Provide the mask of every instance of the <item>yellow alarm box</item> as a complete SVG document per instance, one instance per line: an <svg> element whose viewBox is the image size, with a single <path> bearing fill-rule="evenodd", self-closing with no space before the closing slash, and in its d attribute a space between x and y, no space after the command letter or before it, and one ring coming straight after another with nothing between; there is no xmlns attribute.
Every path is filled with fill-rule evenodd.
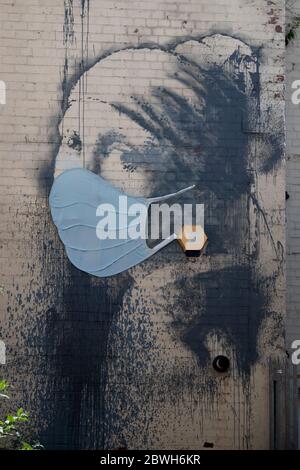
<svg viewBox="0 0 300 470"><path fill-rule="evenodd" d="M177 235L177 239L181 247L186 254L192 254L193 251L199 255L201 251L206 244L208 239L202 227L203 226L199 226L193 225L194 226L184 225L180 231Z"/></svg>

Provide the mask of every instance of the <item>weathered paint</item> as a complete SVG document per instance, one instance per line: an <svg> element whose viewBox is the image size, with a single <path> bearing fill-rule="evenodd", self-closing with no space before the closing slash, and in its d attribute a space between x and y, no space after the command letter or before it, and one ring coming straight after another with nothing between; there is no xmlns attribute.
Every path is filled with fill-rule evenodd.
<svg viewBox="0 0 300 470"><path fill-rule="evenodd" d="M13 219L22 225L26 244L20 247L12 265L5 265L6 276L12 270L5 300L8 304L5 330L15 329L8 342L8 370L21 370L23 398L34 412L41 440L50 448L92 448L125 446L131 448L200 448L209 442L216 448L259 448L268 446L268 376L266 364L274 353L281 357L284 269L282 145L283 141L281 83L273 83L273 73L279 75L282 64L283 33L276 33L277 24L262 25L269 20L268 7L260 0L248 2L233 0L215 10L240 15L241 20L200 24L206 17L205 12L193 11L193 4L187 1L177 5L175 19L167 3L158 4L134 25L132 34L118 32L108 41L98 25L105 18L118 18L120 31L124 26L121 19L126 6L126 18L134 18L129 2L114 2L113 7L101 1L89 4L89 25L87 29L86 2L73 2L74 40L59 44L62 55L49 87L57 84L61 108L48 106L49 97L45 91L39 114L47 116L46 157L38 132L29 138L24 153L35 152L39 170L38 197L14 199L14 215L22 205L22 213ZM197 186L196 197L206 204L209 244L201 259L183 259L180 247L171 246L147 262L115 278L94 279L72 267L66 258L42 198L52 184L57 154L64 157L75 150L86 167L134 196L162 194L195 182ZM154 32L143 36L143 21L159 23L158 13L168 22L179 20L180 25L172 33ZM228 356L232 365L229 373L221 377L212 370L211 362L218 353ZM276 16L283 24L282 1L276 1ZM48 72L32 73L32 82L38 75L40 87ZM30 173L32 185L37 182L38 173ZM134 69L134 78L124 76L130 69ZM20 144L14 141L11 157ZM18 114L25 115L20 102ZM133 67L134 58L138 58L139 66Z"/></svg>

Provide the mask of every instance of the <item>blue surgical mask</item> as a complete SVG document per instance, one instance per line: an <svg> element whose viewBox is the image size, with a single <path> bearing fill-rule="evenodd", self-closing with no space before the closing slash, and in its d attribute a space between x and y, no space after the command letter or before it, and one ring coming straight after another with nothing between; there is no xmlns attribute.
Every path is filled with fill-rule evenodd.
<svg viewBox="0 0 300 470"><path fill-rule="evenodd" d="M127 196L127 210L134 204L143 204L147 209L153 202L158 202L182 193L195 187L191 186L176 193L156 198L145 198L128 196L105 180L91 171L81 168L73 168L63 172L54 180L49 199L52 217L57 228L60 238L64 244L68 258L74 266L85 272L98 277L105 277L114 275L124 271L142 262L173 241L176 237L175 232L153 248L148 247L146 239L140 238L134 239L128 238L124 239L119 235L128 229L130 224L134 223L134 217L120 212L119 207L120 196ZM99 239L97 235L97 226L99 222L97 215L97 209L104 204L109 204L115 208L117 224L116 223L114 238ZM125 225L119 222L120 215L125 216L120 218L126 221ZM144 226L148 220L143 220ZM145 226L140 231L146 230Z"/></svg>

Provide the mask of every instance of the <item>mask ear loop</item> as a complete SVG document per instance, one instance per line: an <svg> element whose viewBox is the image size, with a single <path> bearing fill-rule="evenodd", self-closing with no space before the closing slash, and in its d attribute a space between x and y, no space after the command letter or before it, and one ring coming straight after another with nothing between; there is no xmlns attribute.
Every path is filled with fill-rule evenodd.
<svg viewBox="0 0 300 470"><path fill-rule="evenodd" d="M190 190L195 188L195 184L185 188L174 193L168 194L168 195L151 198L147 198L147 202L148 208L153 202L158 202L166 200L184 193ZM174 233L168 237L153 248L150 249L152 254L154 254L178 238L177 234Z"/></svg>
<svg viewBox="0 0 300 470"><path fill-rule="evenodd" d="M177 239L177 235L174 233L154 247L155 248L149 248L151 254L154 254L163 248L167 245L171 243L173 241Z"/></svg>
<svg viewBox="0 0 300 470"><path fill-rule="evenodd" d="M151 203L158 202L169 199L175 196L177 196L186 192L190 190L195 188L195 185L191 185L191 186L185 188L174 193L171 193L167 195L152 198L148 198L147 201L149 206Z"/></svg>

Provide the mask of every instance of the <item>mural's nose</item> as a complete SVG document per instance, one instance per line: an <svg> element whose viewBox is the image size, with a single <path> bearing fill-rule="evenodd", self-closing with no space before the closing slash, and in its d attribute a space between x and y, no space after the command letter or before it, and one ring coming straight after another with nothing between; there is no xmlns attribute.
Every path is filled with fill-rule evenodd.
<svg viewBox="0 0 300 470"><path fill-rule="evenodd" d="M64 142L60 147L59 151L56 157L54 176L55 178L66 170L69 170L73 168L81 168L84 166L82 157L80 153L75 151L67 145Z"/></svg>
<svg viewBox="0 0 300 470"><path fill-rule="evenodd" d="M208 239L201 225L184 225L177 236L177 239L184 252L187 256L195 257L200 256L200 253L207 243Z"/></svg>

